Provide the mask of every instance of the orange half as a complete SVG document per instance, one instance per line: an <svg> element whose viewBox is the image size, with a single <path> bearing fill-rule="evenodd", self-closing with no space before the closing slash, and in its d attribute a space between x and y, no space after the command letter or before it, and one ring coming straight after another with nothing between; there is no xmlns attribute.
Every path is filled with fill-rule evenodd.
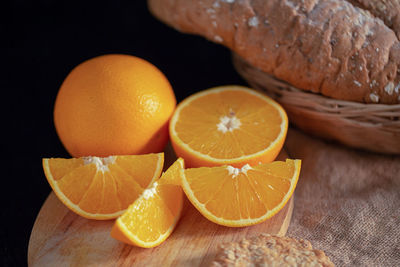
<svg viewBox="0 0 400 267"><path fill-rule="evenodd" d="M136 200L141 193L161 175L164 161L164 153L157 154L118 156L112 156L103 158L97 157L87 157L66 159L60 158L43 158L43 167L45 175L50 185L57 196L67 207L84 218L102 220L116 218L124 212L130 204Z"/></svg>
<svg viewBox="0 0 400 267"><path fill-rule="evenodd" d="M185 164L189 167L231 165L237 167L241 167L246 164L254 165L259 163L270 162L276 158L282 147L287 134L288 122L286 112L279 104L267 96L245 87L239 86L221 86L197 93L185 99L179 104L170 121L170 136L173 147L177 155L185 159Z"/></svg>

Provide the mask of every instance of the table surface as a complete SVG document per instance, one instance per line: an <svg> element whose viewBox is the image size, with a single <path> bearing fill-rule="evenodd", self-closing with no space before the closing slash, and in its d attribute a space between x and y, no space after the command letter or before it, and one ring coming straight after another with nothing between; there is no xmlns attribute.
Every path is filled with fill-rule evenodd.
<svg viewBox="0 0 400 267"><path fill-rule="evenodd" d="M0 27L2 54L1 89L3 102L1 106L3 115L1 147L5 162L6 173L2 175L3 182L1 195L2 199L0 237L0 266L27 266L27 249L31 229L41 206L50 192L50 188L43 174L41 163L42 157L69 157L59 140L54 129L52 113L55 98L62 81L73 67L85 60L98 55L110 53L121 53L135 55L148 60L161 69L172 83L178 102L194 92L214 86L226 84L245 84L232 67L230 54L227 49L197 36L182 34L158 21L148 11L145 1L110 1L106 4L98 2L92 5L82 1L78 4L62 4L50 1L13 1L2 8L5 14Z"/></svg>

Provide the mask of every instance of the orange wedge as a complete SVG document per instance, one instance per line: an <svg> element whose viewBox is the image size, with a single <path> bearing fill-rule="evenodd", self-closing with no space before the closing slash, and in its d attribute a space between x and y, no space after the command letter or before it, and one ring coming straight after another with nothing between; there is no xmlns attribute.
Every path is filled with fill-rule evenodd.
<svg viewBox="0 0 400 267"><path fill-rule="evenodd" d="M116 220L111 232L111 236L116 239L128 244L148 248L157 246L167 239L174 229L180 217L183 204L183 192L181 186L173 184L177 181L181 180L183 175L184 161L180 158L164 173L160 179L155 182L143 192L141 196L129 207L125 213Z"/></svg>
<svg viewBox="0 0 400 267"><path fill-rule="evenodd" d="M103 158L97 157L87 157L66 159L58 158L43 158L43 167L45 175L51 187L61 201L70 209L84 218L102 220L115 218L122 214L132 202L134 202L147 186L159 178L162 171L164 160L164 153L157 154L118 156L112 156Z"/></svg>
<svg viewBox="0 0 400 267"><path fill-rule="evenodd" d="M281 150L287 133L288 121L285 111L279 104L267 96L245 87L237 86L223 86L206 90L195 94L185 99L179 104L170 121L170 140L177 155L184 158L187 167L231 165L237 167L241 167L246 164L251 165L273 161Z"/></svg>
<svg viewBox="0 0 400 267"><path fill-rule="evenodd" d="M283 208L294 192L299 176L301 165L301 160L288 160L286 162L278 161L256 165L254 166L246 165L239 169L231 166L209 167L186 169L182 178L182 186L188 198L191 202L206 218L215 223L226 226L237 227L253 225L264 221L274 215Z"/></svg>

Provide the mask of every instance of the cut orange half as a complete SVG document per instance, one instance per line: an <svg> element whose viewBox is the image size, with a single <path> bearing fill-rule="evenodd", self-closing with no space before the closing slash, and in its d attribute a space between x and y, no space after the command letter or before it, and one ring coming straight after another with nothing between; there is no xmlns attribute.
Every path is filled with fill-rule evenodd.
<svg viewBox="0 0 400 267"><path fill-rule="evenodd" d="M287 133L288 121L285 111L279 104L267 96L245 87L237 86L221 86L197 93L185 99L179 104L170 121L170 136L173 147L177 155L184 158L187 167L231 165L237 167L241 167L247 163L251 165L273 161L281 150Z"/></svg>
<svg viewBox="0 0 400 267"><path fill-rule="evenodd" d="M60 158L43 158L43 166L45 175L51 187L60 200L70 209L84 218L102 220L116 218L124 212L130 204L134 202L147 186L159 178L163 168L164 158L163 152L157 154L118 156L111 156L103 158L97 157L87 157L66 159Z"/></svg>
<svg viewBox="0 0 400 267"><path fill-rule="evenodd" d="M206 218L215 223L226 226L237 227L253 225L262 222L271 217L283 208L294 192L299 176L301 165L301 160L287 160L286 162L278 161L251 166L247 164L240 169L231 166L209 167L186 169L182 178L182 186L188 198L191 202Z"/></svg>
<svg viewBox="0 0 400 267"><path fill-rule="evenodd" d="M180 158L164 173L160 179L155 182L143 192L141 196L129 207L125 213L116 220L111 232L111 236L116 239L128 244L147 248L154 247L160 244L167 239L174 229L181 215L183 203L183 192L180 186L174 184L176 180L181 180L183 175L184 161Z"/></svg>

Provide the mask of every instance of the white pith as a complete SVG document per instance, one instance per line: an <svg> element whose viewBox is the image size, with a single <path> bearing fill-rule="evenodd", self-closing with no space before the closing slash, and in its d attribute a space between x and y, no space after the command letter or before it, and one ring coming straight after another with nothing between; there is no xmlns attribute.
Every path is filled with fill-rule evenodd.
<svg viewBox="0 0 400 267"><path fill-rule="evenodd" d="M157 181L156 183L155 181L152 186L152 187L145 189L142 194L143 194L144 199L148 200L149 198L153 197L156 193L156 189L158 185Z"/></svg>
<svg viewBox="0 0 400 267"><path fill-rule="evenodd" d="M247 175L247 171L253 169L248 163L241 168L236 168L232 166L229 165L225 168L227 169L229 173L232 177L233 178L237 177L240 173L244 173L242 174Z"/></svg>
<svg viewBox="0 0 400 267"><path fill-rule="evenodd" d="M84 162L84 165L91 164L95 164L98 171L100 171L104 172L109 171L108 164L113 164L115 161L115 156L104 157L88 156L90 157L85 157L83 158Z"/></svg>
<svg viewBox="0 0 400 267"><path fill-rule="evenodd" d="M230 116L224 116L220 118L220 122L217 125L217 129L223 133L230 132L231 132L236 129L239 129L241 125L241 123L239 119L235 116L233 112L232 112L228 115Z"/></svg>

